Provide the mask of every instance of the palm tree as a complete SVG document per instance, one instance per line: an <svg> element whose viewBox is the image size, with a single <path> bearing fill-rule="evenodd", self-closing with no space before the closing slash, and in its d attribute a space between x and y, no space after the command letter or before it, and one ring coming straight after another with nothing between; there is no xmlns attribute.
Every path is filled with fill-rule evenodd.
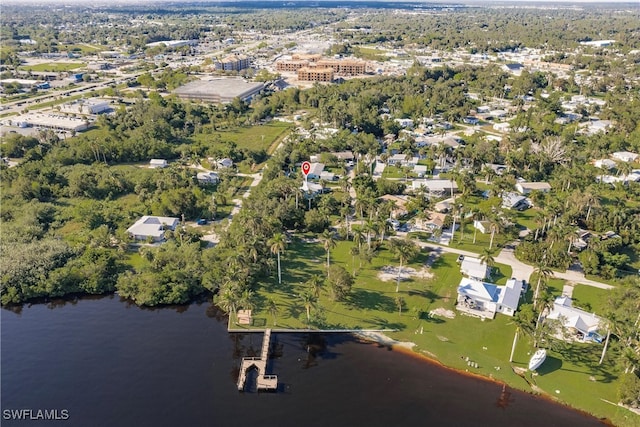
<svg viewBox="0 0 640 427"><path fill-rule="evenodd" d="M238 301L239 306L240 306L244 309L248 310L252 310L255 307L254 300L255 295L253 291L249 289L245 289L241 294Z"/></svg>
<svg viewBox="0 0 640 427"><path fill-rule="evenodd" d="M272 317L274 326L278 325L277 324L277 316L279 312L279 309L277 305L275 300L273 298L269 297L267 300L267 309L269 313Z"/></svg>
<svg viewBox="0 0 640 427"><path fill-rule="evenodd" d="M499 225L496 221L492 220L490 220L490 225L491 233L490 244L489 248L491 251L493 243L495 234L498 230L499 229Z"/></svg>
<svg viewBox="0 0 640 427"><path fill-rule="evenodd" d="M347 204L340 209L340 215L344 217L345 223L346 235L346 239L349 240L350 232L349 216L351 212L351 207Z"/></svg>
<svg viewBox="0 0 640 427"><path fill-rule="evenodd" d="M419 250L418 246L412 241L407 238L403 239L395 239L391 240L391 250L398 259L399 259L400 265L398 269L396 289L397 293L399 290L400 277L402 269L404 263L409 261L415 257L418 254Z"/></svg>
<svg viewBox="0 0 640 427"><path fill-rule="evenodd" d="M399 295L397 295L394 299L394 301L399 311L399 315L401 316L403 307L405 302L403 297Z"/></svg>
<svg viewBox="0 0 640 427"><path fill-rule="evenodd" d="M310 324L310 320L311 310L317 306L317 299L312 293L308 292L306 292L300 296L301 300L306 312L307 321L307 325L309 328Z"/></svg>
<svg viewBox="0 0 640 427"><path fill-rule="evenodd" d="M231 315L235 318L240 298L237 293L237 286L231 285L226 287L221 293L217 294L214 300L215 304L219 306L222 310Z"/></svg>
<svg viewBox="0 0 640 427"><path fill-rule="evenodd" d="M587 213L585 218L585 222L588 222L592 211L593 207L599 207L600 205L600 197L596 194L588 190L587 191L584 195L585 202L588 207Z"/></svg>
<svg viewBox="0 0 640 427"><path fill-rule="evenodd" d="M271 253L277 255L278 277L278 283L281 284L281 267L280 256L284 251L286 247L286 241L285 236L281 233L275 233L269 241L270 249Z"/></svg>
<svg viewBox="0 0 640 427"><path fill-rule="evenodd" d="M317 300L320 296L320 293L324 284L323 278L319 275L313 275L305 283L307 287L308 292L311 293Z"/></svg>
<svg viewBox="0 0 640 427"><path fill-rule="evenodd" d="M367 245L368 249L371 249L371 245L372 233L376 233L376 227L375 222L371 219L367 219L364 223L364 230L366 231Z"/></svg>
<svg viewBox="0 0 640 427"><path fill-rule="evenodd" d="M480 260L482 264L484 264L488 267L489 271L489 276L491 276L492 269L495 264L495 260L494 255L493 257L495 251L490 249L484 249L482 255L480 256Z"/></svg>
<svg viewBox="0 0 640 427"><path fill-rule="evenodd" d="M330 259L330 250L335 247L337 243L336 242L333 233L328 230L324 230L322 234L321 239L324 248L327 253L327 277L329 277Z"/></svg>
<svg viewBox="0 0 640 427"><path fill-rule="evenodd" d="M491 178L496 176L496 171L491 167L487 165L485 165L480 173L485 175L485 184L489 184Z"/></svg>
<svg viewBox="0 0 640 427"><path fill-rule="evenodd" d="M351 254L352 258L352 274L355 278L356 273L355 264L355 257L359 255L360 253L360 249L356 246L355 245L351 247L349 253Z"/></svg>
<svg viewBox="0 0 640 427"><path fill-rule="evenodd" d="M533 273L536 274L538 278L533 300L535 304L539 297L540 289L541 284L546 285L549 278L553 276L553 272L546 264L543 259L543 262L537 263Z"/></svg>
<svg viewBox="0 0 640 427"><path fill-rule="evenodd" d="M359 250L361 249L362 243L364 239L364 232L362 226L356 225L355 224L352 228L353 238L354 243L357 245Z"/></svg>

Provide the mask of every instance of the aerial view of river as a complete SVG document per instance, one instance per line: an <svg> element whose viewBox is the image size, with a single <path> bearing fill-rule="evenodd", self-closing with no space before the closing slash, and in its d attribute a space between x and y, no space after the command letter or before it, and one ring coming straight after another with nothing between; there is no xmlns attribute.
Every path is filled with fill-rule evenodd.
<svg viewBox="0 0 640 427"><path fill-rule="evenodd" d="M241 358L259 352L263 334L229 334L226 329L226 317L211 303L196 303L178 308L144 309L123 301L117 295L49 304L26 305L19 309L1 309L1 397L3 426L41 425L88 426L212 426L277 427L300 426L490 426L602 426L599 420L548 401L486 381L461 375L406 354L375 344L361 342L346 334L273 334L268 373L278 375L280 386L276 393L238 392L236 382ZM44 418L45 412L61 420L16 420L18 414Z"/></svg>

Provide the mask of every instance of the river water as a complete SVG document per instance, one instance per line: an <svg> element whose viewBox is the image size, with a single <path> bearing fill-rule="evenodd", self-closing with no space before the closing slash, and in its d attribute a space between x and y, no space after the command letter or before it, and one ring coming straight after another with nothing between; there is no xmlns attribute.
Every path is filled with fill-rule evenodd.
<svg viewBox="0 0 640 427"><path fill-rule="evenodd" d="M259 353L263 334L228 334L224 315L209 303L199 303L177 308L143 309L111 296L50 304L36 304L12 310L1 309L1 380L2 426L40 425L89 426L283 427L294 426L368 427L383 426L595 426L602 425L598 420L539 398L489 382L460 375L409 355L370 343L362 343L345 334L274 334L272 338L273 357L268 366L269 373L278 375L281 389L276 393L237 392L236 381L241 357ZM37 410L47 410L67 420L11 420L7 410L31 409L30 418L38 418Z"/></svg>

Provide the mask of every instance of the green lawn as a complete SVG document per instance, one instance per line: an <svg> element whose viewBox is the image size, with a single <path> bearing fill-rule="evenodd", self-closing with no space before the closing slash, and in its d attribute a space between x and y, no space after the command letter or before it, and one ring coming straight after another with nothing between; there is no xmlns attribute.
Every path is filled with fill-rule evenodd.
<svg viewBox="0 0 640 427"><path fill-rule="evenodd" d="M390 166L386 166L382 174L382 178L400 178L404 180L407 176L404 169L394 165ZM408 177L413 179L418 176L409 170Z"/></svg>
<svg viewBox="0 0 640 427"><path fill-rule="evenodd" d="M604 312L609 290L597 288L590 286L578 284L574 287L573 294L573 304L577 307L581 308L587 311L602 315Z"/></svg>
<svg viewBox="0 0 640 427"><path fill-rule="evenodd" d="M69 71L84 67L84 64L80 63L66 63L53 62L49 63L45 63L27 66L18 67L22 70L26 71L45 72L60 72Z"/></svg>
<svg viewBox="0 0 640 427"><path fill-rule="evenodd" d="M536 209L527 209L523 211L518 211L516 210L512 211L516 224L523 228L527 228L532 231L536 229L538 226L535 221L536 213L537 213Z"/></svg>
<svg viewBox="0 0 640 427"><path fill-rule="evenodd" d="M464 226L464 234L461 228L457 230L452 241L449 246L453 248L469 251L481 254L484 250L489 248L491 238L491 234L489 233L484 234L479 231L475 232L476 242L473 244L474 236L474 228L469 219ZM500 233L495 233L492 247L495 251L494 256L498 255L499 248L505 244L510 240L506 234Z"/></svg>

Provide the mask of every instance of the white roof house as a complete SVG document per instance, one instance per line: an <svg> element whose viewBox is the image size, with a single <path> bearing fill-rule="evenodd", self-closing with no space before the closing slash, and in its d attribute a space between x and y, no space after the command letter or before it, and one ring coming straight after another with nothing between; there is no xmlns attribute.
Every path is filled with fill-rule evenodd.
<svg viewBox="0 0 640 427"><path fill-rule="evenodd" d="M168 164L166 160L164 159L151 159L149 163L149 167L152 168L164 168L168 166Z"/></svg>
<svg viewBox="0 0 640 427"><path fill-rule="evenodd" d="M395 123L396 121L401 127L406 128L412 128L414 125L414 121L411 119L395 119Z"/></svg>
<svg viewBox="0 0 640 427"><path fill-rule="evenodd" d="M218 160L217 163L218 168L229 168L233 166L233 161L229 158L225 158Z"/></svg>
<svg viewBox="0 0 640 427"><path fill-rule="evenodd" d="M523 281L515 279L508 280L506 286L500 286L493 284L466 278L462 278L458 287L458 295L456 308L461 311L484 317L494 318L496 311L509 316L513 316L518 307L519 302L523 291Z"/></svg>
<svg viewBox="0 0 640 427"><path fill-rule="evenodd" d="M467 256L461 262L460 270L462 274L476 280L483 280L488 277L489 270L488 266L480 261L480 259Z"/></svg>
<svg viewBox="0 0 640 427"><path fill-rule="evenodd" d="M412 187L414 191L423 188L428 191L429 195L442 196L449 193L457 192L458 188L457 184L454 180L438 179L426 179L424 180L414 180L412 183Z"/></svg>
<svg viewBox="0 0 640 427"><path fill-rule="evenodd" d="M619 161L628 162L635 162L640 156L638 154L626 151L623 151L619 152L615 152L610 156Z"/></svg>
<svg viewBox="0 0 640 427"><path fill-rule="evenodd" d="M549 192L551 189L551 185L546 182L520 182L515 185L515 188L522 194L528 194L533 191Z"/></svg>
<svg viewBox="0 0 640 427"><path fill-rule="evenodd" d="M552 311L545 317L547 319L560 321L564 328L575 334L573 339L584 342L590 341L601 342L603 337L598 333L602 319L594 314L585 311L578 308L573 307L571 297L562 296L555 299Z"/></svg>
<svg viewBox="0 0 640 427"><path fill-rule="evenodd" d="M528 204L525 196L512 192L505 192L502 196L502 207L508 209L518 209L518 208L528 206Z"/></svg>
<svg viewBox="0 0 640 427"><path fill-rule="evenodd" d="M217 173L213 172L199 172L196 177L199 183L204 184L215 184L219 182L219 177Z"/></svg>
<svg viewBox="0 0 640 427"><path fill-rule="evenodd" d="M423 175L427 174L427 166L423 165L415 165L413 169L413 172L417 174L419 175L417 176L425 176Z"/></svg>
<svg viewBox="0 0 640 427"><path fill-rule="evenodd" d="M127 230L130 236L137 240L144 240L151 238L155 241L162 241L164 238L164 231L168 229L174 231L179 222L179 218L169 217L147 216L143 216L131 226Z"/></svg>
<svg viewBox="0 0 640 427"><path fill-rule="evenodd" d="M603 169L612 169L616 167L616 163L612 160L608 159L600 159L594 161L594 166Z"/></svg>
<svg viewBox="0 0 640 427"><path fill-rule="evenodd" d="M313 162L315 163L311 163L309 171L307 175L308 180L309 179L320 179L322 174L324 170L325 165L322 163Z"/></svg>

